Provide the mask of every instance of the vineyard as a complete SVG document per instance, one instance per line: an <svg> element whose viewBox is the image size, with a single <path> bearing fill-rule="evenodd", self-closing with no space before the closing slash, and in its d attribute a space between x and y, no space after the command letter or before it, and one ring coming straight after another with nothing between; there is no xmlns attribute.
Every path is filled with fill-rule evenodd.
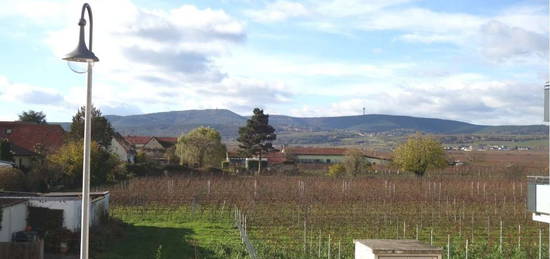
<svg viewBox="0 0 550 259"><path fill-rule="evenodd" d="M172 212L174 218L182 209L197 215L213 213L231 218L237 207L249 238L259 258L353 258L353 239L416 239L444 248L444 254L454 258L505 258L538 258L539 252L543 257L548 258L548 226L531 220L531 214L526 209L526 178L501 174L488 175L484 171L465 175L442 172L432 173L423 179L408 175L384 174L346 179L341 178L286 176L238 177L182 177L137 178L110 188L114 211L144 215L153 212L161 212L169 218Z"/></svg>

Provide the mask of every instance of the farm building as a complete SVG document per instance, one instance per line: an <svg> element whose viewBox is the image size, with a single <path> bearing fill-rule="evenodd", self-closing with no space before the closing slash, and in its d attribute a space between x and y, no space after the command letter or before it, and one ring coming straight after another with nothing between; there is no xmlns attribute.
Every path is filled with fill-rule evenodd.
<svg viewBox="0 0 550 259"><path fill-rule="evenodd" d="M346 153L351 149L343 148L328 148L306 147L284 147L281 152L286 154L290 157L297 163L306 163L325 164L340 163L344 161ZM364 158L369 162L373 164L380 165L385 165L390 163L390 160L388 158L384 158L377 156L370 155L364 152Z"/></svg>
<svg viewBox="0 0 550 259"><path fill-rule="evenodd" d="M166 151L174 146L177 142L177 138L173 137L165 137L143 136L125 136L124 139L134 147L136 151L140 152L144 152L148 157L161 163L166 164L170 162L165 156Z"/></svg>
<svg viewBox="0 0 550 259"><path fill-rule="evenodd" d="M237 152L226 152L226 158L222 165L224 168L231 167L237 167L249 169L257 168L257 163L258 165L259 158L255 157L246 157L241 155ZM262 165L262 167L267 167L269 162L270 163L274 163L266 157L262 157L261 161ZM268 153L267 155L272 153ZM276 152L271 152L274 153Z"/></svg>
<svg viewBox="0 0 550 259"><path fill-rule="evenodd" d="M272 165L288 163L305 164L325 164L340 163L344 161L346 154L350 149L344 148L329 148L307 147L284 147L279 151L274 151L262 155L262 164L268 165ZM245 157L236 152L227 152L225 162L232 166L246 167L248 161L257 161L258 157L251 158ZM389 158L382 156L369 154L366 152L362 151L366 160L371 163L377 165L387 165L392 162Z"/></svg>

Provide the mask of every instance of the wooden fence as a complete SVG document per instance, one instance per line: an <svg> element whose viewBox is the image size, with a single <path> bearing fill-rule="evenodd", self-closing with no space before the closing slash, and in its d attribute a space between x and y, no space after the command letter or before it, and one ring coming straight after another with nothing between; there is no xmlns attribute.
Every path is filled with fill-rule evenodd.
<svg viewBox="0 0 550 259"><path fill-rule="evenodd" d="M44 259L44 243L42 239L37 241L29 242L0 242L0 258L7 258L28 259Z"/></svg>

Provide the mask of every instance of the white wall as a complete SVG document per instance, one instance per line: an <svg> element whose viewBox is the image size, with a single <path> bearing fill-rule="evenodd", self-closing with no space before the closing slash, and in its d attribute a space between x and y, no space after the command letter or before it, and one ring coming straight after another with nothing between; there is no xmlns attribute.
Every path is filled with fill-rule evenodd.
<svg viewBox="0 0 550 259"><path fill-rule="evenodd" d="M127 162L128 160L127 154L125 150L122 146L116 139L117 138L113 137L109 148L111 152L117 155L121 161Z"/></svg>
<svg viewBox="0 0 550 259"><path fill-rule="evenodd" d="M81 199L67 199L63 200L59 199L60 200L29 200L29 206L37 207L41 207L50 209L54 209L63 210L63 227L64 227L72 231L80 231L81 219L81 213L82 203ZM100 223L101 215L108 212L109 206L109 194L106 194L103 198L99 198L92 201L91 207L90 218L91 225L95 225Z"/></svg>
<svg viewBox="0 0 550 259"><path fill-rule="evenodd" d="M550 214L550 201L549 203L550 197L550 185L546 184L545 185L541 184L537 184L536 187L536 211L537 213Z"/></svg>
<svg viewBox="0 0 550 259"><path fill-rule="evenodd" d="M151 140L144 145L143 148L146 149L153 149L164 150L164 147L158 142L156 138L151 138Z"/></svg>
<svg viewBox="0 0 550 259"><path fill-rule="evenodd" d="M118 141L117 139L113 137L112 140L111 144L109 148L111 152L117 155L118 155L119 159L124 162L134 163L135 161L135 156L127 151L126 150Z"/></svg>
<svg viewBox="0 0 550 259"><path fill-rule="evenodd" d="M2 228L0 231L0 242L10 242L11 240L12 234L16 232L25 230L26 226L27 226L26 222L27 216L27 206L24 202L8 207L2 208L0 213L3 213L2 220L1 224Z"/></svg>
<svg viewBox="0 0 550 259"><path fill-rule="evenodd" d="M91 209L91 225L96 225L100 223L101 218L104 214L108 214L109 206L109 193L102 198L99 198L93 201L92 200Z"/></svg>
<svg viewBox="0 0 550 259"><path fill-rule="evenodd" d="M376 258L371 248L359 242L355 241L354 240L355 246L355 259L374 259Z"/></svg>

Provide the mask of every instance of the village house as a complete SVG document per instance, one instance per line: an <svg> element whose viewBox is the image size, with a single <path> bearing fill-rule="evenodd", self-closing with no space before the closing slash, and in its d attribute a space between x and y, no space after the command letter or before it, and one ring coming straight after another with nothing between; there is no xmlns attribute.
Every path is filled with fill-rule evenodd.
<svg viewBox="0 0 550 259"><path fill-rule="evenodd" d="M125 140L133 146L137 152L143 152L148 157L153 160L157 161L163 164L167 164L169 162L166 156L166 151L172 147L177 143L177 138L173 137L166 137L144 136L124 136Z"/></svg>
<svg viewBox="0 0 550 259"><path fill-rule="evenodd" d="M12 122L0 121L0 139L7 139L10 145L10 148L15 166L22 169L27 169L31 167L32 159L42 152L47 153L55 152L64 144L65 132L60 125L44 124L39 124L28 122Z"/></svg>
<svg viewBox="0 0 550 259"><path fill-rule="evenodd" d="M136 150L135 149L132 144L131 144L122 136L118 133L115 133L111 141L111 144L109 148L110 152L117 155L120 160L124 162L132 164L135 163Z"/></svg>

